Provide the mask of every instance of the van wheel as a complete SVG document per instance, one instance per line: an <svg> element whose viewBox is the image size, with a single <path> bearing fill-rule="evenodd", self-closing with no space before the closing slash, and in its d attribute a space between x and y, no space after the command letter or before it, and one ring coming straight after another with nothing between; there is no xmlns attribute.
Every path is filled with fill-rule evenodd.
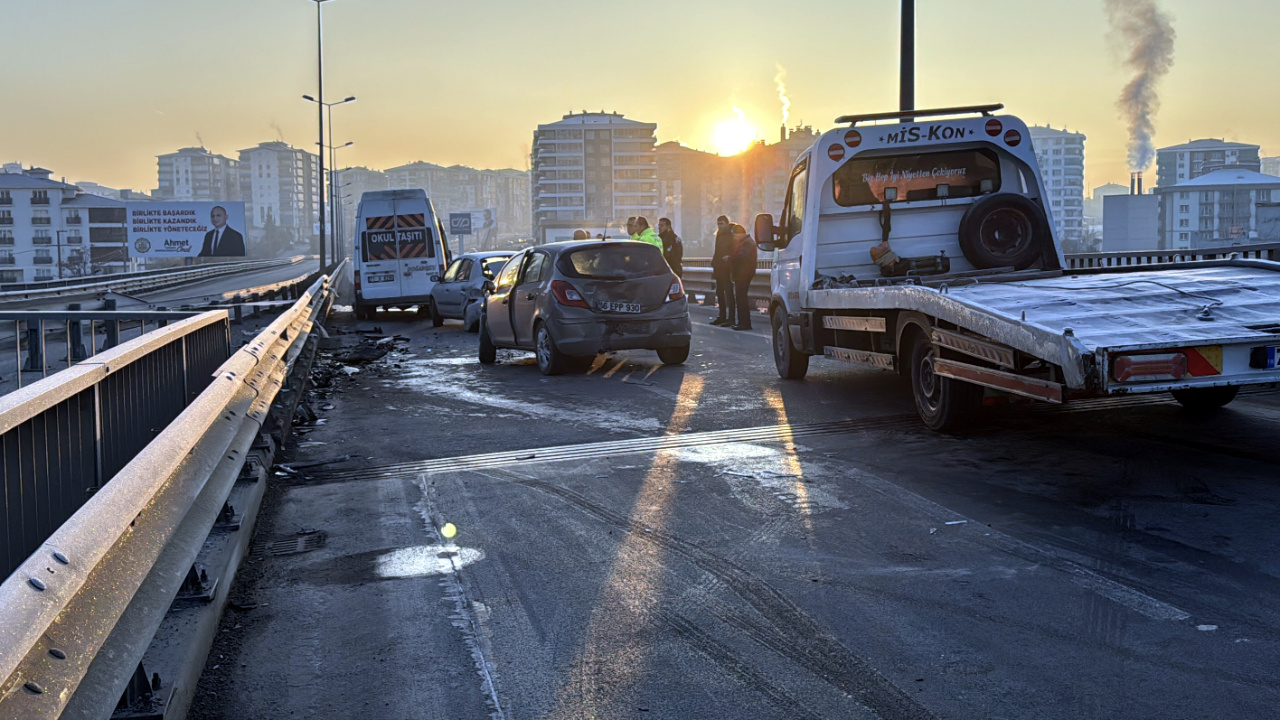
<svg viewBox="0 0 1280 720"><path fill-rule="evenodd" d="M965 257L978 269L1010 267L1020 270L1029 268L1041 258L1045 248L1051 244L1051 233L1045 212L1033 201L1021 195L1011 194L995 194L987 197L971 205L962 218L959 229L959 243Z"/></svg>
<svg viewBox="0 0 1280 720"><path fill-rule="evenodd" d="M490 365L496 363L496 347L493 343L484 318L482 317L479 322L479 330L478 359L481 364Z"/></svg>
<svg viewBox="0 0 1280 720"><path fill-rule="evenodd" d="M557 348L545 324L539 323L535 330L535 351L538 367L545 376L558 375L564 372L571 360Z"/></svg>
<svg viewBox="0 0 1280 720"><path fill-rule="evenodd" d="M355 312L357 320L374 320L376 308L373 306L358 304L356 305Z"/></svg>
<svg viewBox="0 0 1280 720"><path fill-rule="evenodd" d="M656 351L660 361L666 365L678 365L683 363L687 360L690 350L690 345L686 344L681 346L660 348Z"/></svg>
<svg viewBox="0 0 1280 720"><path fill-rule="evenodd" d="M779 375L784 379L800 380L804 378L809 367L810 356L798 350L791 341L785 308L778 306L771 316L775 365Z"/></svg>
<svg viewBox="0 0 1280 720"><path fill-rule="evenodd" d="M921 332L915 332L910 351L910 376L913 395L918 414L927 428L940 432L954 432L965 428L972 416L981 406L983 389L979 386L940 376L934 373L934 361L940 356L937 347Z"/></svg>
<svg viewBox="0 0 1280 720"><path fill-rule="evenodd" d="M428 312L431 318L432 326L437 328L442 326L444 323L444 318L440 314L433 299L428 301Z"/></svg>
<svg viewBox="0 0 1280 720"><path fill-rule="evenodd" d="M1194 388L1171 391L1172 397L1186 409L1193 412L1208 412L1222 408L1234 400L1239 390L1239 386L1221 386L1223 387L1200 388Z"/></svg>
<svg viewBox="0 0 1280 720"><path fill-rule="evenodd" d="M472 302L466 306L463 316L464 331L471 333L477 332L480 324L480 308L478 302Z"/></svg>

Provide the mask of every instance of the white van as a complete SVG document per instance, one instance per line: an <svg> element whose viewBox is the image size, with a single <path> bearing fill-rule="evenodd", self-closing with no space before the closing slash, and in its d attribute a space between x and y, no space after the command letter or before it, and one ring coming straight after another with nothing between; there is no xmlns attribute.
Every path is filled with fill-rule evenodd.
<svg viewBox="0 0 1280 720"><path fill-rule="evenodd" d="M355 309L358 318L369 319L379 307L386 309L418 306L419 314L430 315L431 289L442 275L449 261L446 235L430 201L423 189L397 189L364 192L359 202L354 252Z"/></svg>

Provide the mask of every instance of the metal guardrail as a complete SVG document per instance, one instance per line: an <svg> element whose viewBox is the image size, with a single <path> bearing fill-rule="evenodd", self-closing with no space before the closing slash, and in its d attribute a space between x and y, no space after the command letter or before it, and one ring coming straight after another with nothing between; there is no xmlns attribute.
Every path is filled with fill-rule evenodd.
<svg viewBox="0 0 1280 720"><path fill-rule="evenodd" d="M29 444L33 451L48 450L51 441L81 449L74 457L70 494L91 477L96 491L58 527L52 517L38 521L52 531L0 586L0 718L42 719L61 716L105 717L111 714L212 526L284 380L317 318L328 314L335 275L322 277L255 339L215 367L192 368L180 383L178 369L194 356L212 362L218 348L189 351L184 339L204 327L226 322L226 311L209 312L164 328L105 354L0 400L0 424L7 471L11 439L31 443L37 429L46 434L43 444ZM104 426L118 424L128 428L118 445L91 442L88 418L98 417ZM205 374L207 387L188 403L197 371ZM61 478L64 472L61 460L45 469L45 478ZM171 423L160 420L167 412L176 414ZM24 547L40 534L21 537ZM107 392L119 401L102 403Z"/></svg>
<svg viewBox="0 0 1280 720"><path fill-rule="evenodd" d="M1233 255L1242 259L1256 259L1280 261L1280 243L1244 245L1218 248L1204 248L1184 250L1171 250L1128 252L1109 252L1072 254L1066 256L1068 269L1074 270L1078 269L1120 267L1186 262L1227 258Z"/></svg>
<svg viewBox="0 0 1280 720"><path fill-rule="evenodd" d="M48 301L105 292L132 294L159 290L216 277L294 264L302 260L302 255L289 258L230 263L222 263L187 269L146 271L85 279L81 278L76 282L60 281L67 284L50 287L10 290L0 290L0 305L18 303L28 307L34 302Z"/></svg>
<svg viewBox="0 0 1280 720"><path fill-rule="evenodd" d="M1095 268L1115 268L1224 259L1234 256L1243 259L1256 259L1280 261L1280 243L1172 251L1168 250L1071 254L1066 255L1067 270L1079 270ZM702 294L704 304L713 304L715 285L711 271L711 258L684 258L682 262L685 290L692 297ZM757 272L751 283L749 296L757 302L771 300L769 275L774 262L770 259L759 259L757 263Z"/></svg>

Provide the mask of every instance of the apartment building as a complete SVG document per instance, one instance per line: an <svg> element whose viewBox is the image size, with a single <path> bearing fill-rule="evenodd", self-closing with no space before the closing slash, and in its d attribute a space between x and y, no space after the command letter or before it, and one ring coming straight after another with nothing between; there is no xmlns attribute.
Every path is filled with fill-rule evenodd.
<svg viewBox="0 0 1280 720"><path fill-rule="evenodd" d="M154 195L156 200L181 201L226 201L239 200L241 196L238 161L209 151L202 147L187 147L175 152L158 156L158 185Z"/></svg>
<svg viewBox="0 0 1280 720"><path fill-rule="evenodd" d="M1159 149L1157 153L1157 187L1166 188L1224 168L1239 167L1257 173L1261 171L1260 149L1259 145L1231 142L1219 139L1199 139L1180 145Z"/></svg>
<svg viewBox="0 0 1280 720"><path fill-rule="evenodd" d="M1086 230L1084 219L1084 151L1086 138L1085 134L1056 129L1046 126L1032 126L1030 133L1043 179L1047 189L1050 212L1060 241L1068 252L1082 250Z"/></svg>
<svg viewBox="0 0 1280 720"><path fill-rule="evenodd" d="M10 163L0 175L0 284L36 282L132 269L127 252L124 202L80 192L76 186L51 179L51 171L40 168L22 169Z"/></svg>
<svg viewBox="0 0 1280 720"><path fill-rule="evenodd" d="M1280 242L1280 177L1265 175L1238 167L1217 170L1170 186L1160 186L1154 191L1160 198L1159 230L1162 249L1188 249L1240 244Z"/></svg>
<svg viewBox="0 0 1280 720"><path fill-rule="evenodd" d="M628 119L617 113L585 112L567 114L559 121L541 125L534 131L530 185L534 239L540 243L568 237L576 226L620 229L628 216L644 215L655 223L659 208L658 168L655 147L656 124Z"/></svg>

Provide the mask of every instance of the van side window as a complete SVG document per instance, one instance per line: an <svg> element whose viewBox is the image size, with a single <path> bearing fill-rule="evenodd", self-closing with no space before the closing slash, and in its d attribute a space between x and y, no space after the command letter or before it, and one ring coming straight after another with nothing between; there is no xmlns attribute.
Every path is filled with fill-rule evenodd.
<svg viewBox="0 0 1280 720"><path fill-rule="evenodd" d="M788 241L802 232L807 192L807 163L802 165L793 175L788 193L787 204L788 216L784 221Z"/></svg>
<svg viewBox="0 0 1280 720"><path fill-rule="evenodd" d="M520 283L521 285L539 283L547 274L547 270L549 266L546 254L536 252L531 254L525 264L525 268Z"/></svg>
<svg viewBox="0 0 1280 720"><path fill-rule="evenodd" d="M522 259L518 258L513 258L513 262L508 262L503 268L495 284L495 292L501 292L509 289L515 284L515 280L523 263Z"/></svg>

